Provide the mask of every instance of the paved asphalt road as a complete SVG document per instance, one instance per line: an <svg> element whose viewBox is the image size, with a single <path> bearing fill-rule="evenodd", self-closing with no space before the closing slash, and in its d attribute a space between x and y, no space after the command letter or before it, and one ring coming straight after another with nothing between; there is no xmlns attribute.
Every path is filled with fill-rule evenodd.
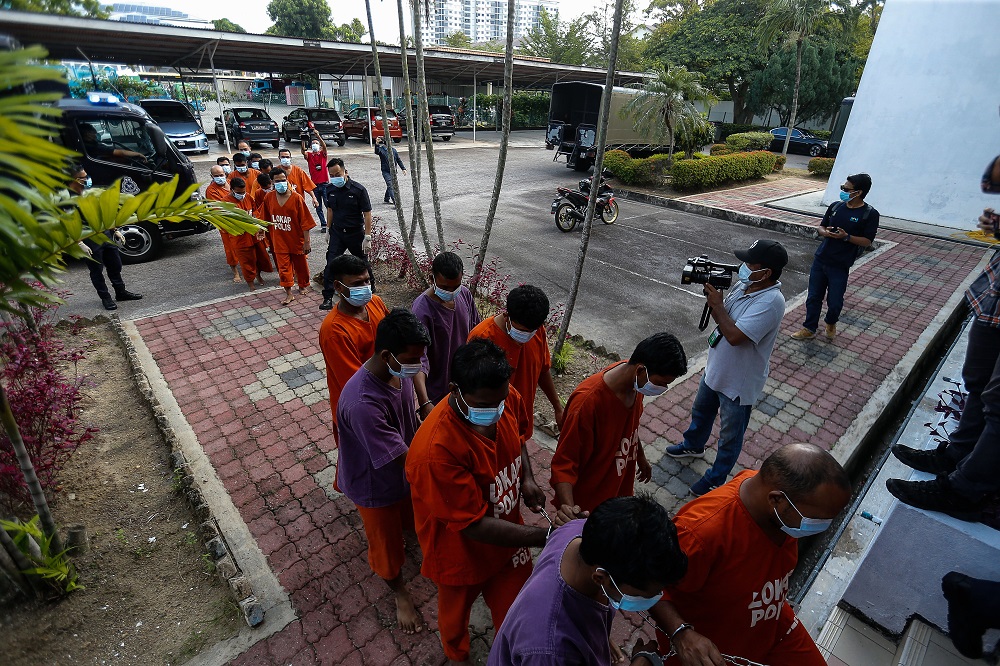
<svg viewBox="0 0 1000 666"><path fill-rule="evenodd" d="M678 282L687 257L705 254L720 262L738 263L730 252L760 237L780 239L789 251L790 263L782 277L786 300L804 290L815 242L755 228L641 204L622 201L620 219L614 226L596 225L592 235L581 293L571 330L626 356L638 341L653 332L664 329L676 334L692 354L700 352L707 334L696 330L704 301L699 288L683 287ZM541 133L517 133L511 147L490 250L502 258L504 267L511 275L511 285L530 282L544 289L554 305L567 300L579 246L580 232L563 233L556 228L549 210L557 185L574 186L581 175L552 160L552 153L541 148ZM125 318L136 318L244 292L245 286L232 284L218 234L214 232L167 242L162 256L154 262L124 267L124 275L129 288L146 294L142 301L121 304L119 312ZM480 146L461 134L448 144L435 142L446 239L479 243L496 170L495 134L482 133ZM397 225L393 207L381 202L383 190L378 161L360 140L350 140L344 148L332 147L331 155L343 154L351 177L370 188L374 209L392 230ZM60 314L92 317L102 312L84 265L73 263L64 284L72 293ZM325 238L314 231L313 269L318 269ZM199 178L205 183L212 159L196 159ZM412 196L407 175L403 196L407 217ZM425 200L425 215L432 220L428 191ZM406 162L405 142L397 146Z"/></svg>

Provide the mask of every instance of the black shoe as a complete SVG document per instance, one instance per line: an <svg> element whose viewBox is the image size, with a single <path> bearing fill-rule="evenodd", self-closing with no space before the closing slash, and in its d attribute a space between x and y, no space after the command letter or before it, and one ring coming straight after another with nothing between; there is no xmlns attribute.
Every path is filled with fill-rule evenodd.
<svg viewBox="0 0 1000 666"><path fill-rule="evenodd" d="M118 309L117 303L110 296L101 298L104 309L109 311L113 311Z"/></svg>
<svg viewBox="0 0 1000 666"><path fill-rule="evenodd" d="M894 456L900 461L909 467L919 471L937 475L948 475L958 466L946 453L943 446L935 449L923 450L896 444L891 450Z"/></svg>
<svg viewBox="0 0 1000 666"><path fill-rule="evenodd" d="M942 590L948 602L948 634L956 648L963 656L972 659L980 659L983 655L983 636L987 628L982 622L982 615L973 599L974 585L984 581L978 581L960 573L952 571L945 575L942 581Z"/></svg>
<svg viewBox="0 0 1000 666"><path fill-rule="evenodd" d="M116 289L115 293L117 293L115 297L117 301L131 301L140 300L144 297L140 294L134 293L127 290L123 288L124 289Z"/></svg>
<svg viewBox="0 0 1000 666"><path fill-rule="evenodd" d="M333 306L333 298L325 298L319 307L320 310L332 310Z"/></svg>
<svg viewBox="0 0 1000 666"><path fill-rule="evenodd" d="M963 521L976 522L980 520L985 503L971 501L960 496L952 489L947 477L943 475L928 481L906 481L898 479L890 479L886 481L887 490L903 503L917 508L944 513Z"/></svg>

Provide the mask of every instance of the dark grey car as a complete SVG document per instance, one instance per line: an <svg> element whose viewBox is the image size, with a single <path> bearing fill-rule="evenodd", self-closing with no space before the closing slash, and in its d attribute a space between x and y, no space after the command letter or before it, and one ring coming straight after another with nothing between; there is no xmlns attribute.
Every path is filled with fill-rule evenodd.
<svg viewBox="0 0 1000 666"><path fill-rule="evenodd" d="M245 140L252 144L257 143L269 143L277 150L280 140L280 132L278 124L262 109L247 107L243 108L224 109L223 114L228 129L230 142L234 143L240 140ZM221 144L225 144L225 136L223 130L223 125L219 117L215 117L215 130L217 141Z"/></svg>
<svg viewBox="0 0 1000 666"><path fill-rule="evenodd" d="M299 143L301 133L316 129L325 142L335 141L339 146L343 146L346 142L341 118L336 110L319 108L297 108L283 118L282 134L286 143Z"/></svg>
<svg viewBox="0 0 1000 666"><path fill-rule="evenodd" d="M450 141L455 133L455 117L452 112L451 108L446 105L429 105L429 118L433 138L441 138L445 141ZM410 114L416 119L416 106L412 106L408 115L399 114L401 126L405 132L410 123Z"/></svg>

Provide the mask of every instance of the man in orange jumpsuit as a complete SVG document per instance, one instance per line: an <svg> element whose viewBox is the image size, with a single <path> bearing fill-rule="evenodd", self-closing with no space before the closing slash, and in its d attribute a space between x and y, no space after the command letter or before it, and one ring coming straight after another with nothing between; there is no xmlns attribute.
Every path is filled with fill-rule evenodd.
<svg viewBox="0 0 1000 666"><path fill-rule="evenodd" d="M231 244L242 271L243 277L252 292L255 288L255 279L259 285L265 284L261 272L273 272L273 267L264 244L265 232L261 231L257 233L245 233L231 237ZM251 198L246 192L246 185L242 178L232 178L229 184L231 190L229 196L224 200L253 215L253 202Z"/></svg>
<svg viewBox="0 0 1000 666"><path fill-rule="evenodd" d="M300 194L310 202L311 206L315 209L317 202L313 191L316 187L310 176L302 169L296 165L292 165L292 155L290 149L283 148L278 151L278 156L279 164L286 173L292 190Z"/></svg>
<svg viewBox="0 0 1000 666"><path fill-rule="evenodd" d="M291 191L282 170L275 168L270 174L275 190L267 194L261 202L256 212L258 217L270 225L268 233L277 264L280 284L285 290L285 298L281 304L288 305L295 299L291 291L297 278L301 295L310 289L310 274L306 256L311 250L309 230L316 225L310 212L301 196Z"/></svg>
<svg viewBox="0 0 1000 666"><path fill-rule="evenodd" d="M234 170L229 176L230 180L235 177L243 178L247 184L247 190L251 195L255 193L257 178L261 172L250 167L247 157L241 153L236 153L233 157Z"/></svg>
<svg viewBox="0 0 1000 666"><path fill-rule="evenodd" d="M798 559L797 539L824 532L851 499L851 481L842 467L829 453L812 444L791 444L777 450L762 463L760 471L746 470L726 484L686 503L674 517L680 546L688 557L688 571L679 583L666 589L663 597L650 612L676 652L681 666L723 665L723 655L773 666L823 666L827 665L805 627L795 616L787 597L790 579ZM661 651L667 653L667 640L661 635Z"/></svg>
<svg viewBox="0 0 1000 666"><path fill-rule="evenodd" d="M565 520L584 517L606 499L633 495L635 478L646 484L651 478L651 470L638 437L639 422L643 411L643 397L661 395L670 383L686 372L686 358L681 344L673 335L664 332L652 335L639 343L628 361L619 362L584 380L574 391L568 401L558 443L551 465L551 484L555 492L554 504Z"/></svg>
<svg viewBox="0 0 1000 666"><path fill-rule="evenodd" d="M328 266L340 302L325 316L319 331L319 343L324 357L333 421L333 433L337 436L337 409L339 397L345 384L373 354L377 326L387 314L388 310L380 297L372 295L367 262L352 255L345 254L337 257Z"/></svg>
<svg viewBox="0 0 1000 666"><path fill-rule="evenodd" d="M424 557L421 572L438 587L438 624L444 651L450 664L468 664L470 647L469 622L472 603L482 594L498 630L533 566L529 548L544 546L548 530L524 525L520 510L521 496L529 508L540 511L545 498L534 480L518 417L521 398L509 382L512 370L503 350L489 340L475 339L456 350L452 365L451 394L436 405L415 435L406 458L406 477L410 484L416 530Z"/></svg>
<svg viewBox="0 0 1000 666"><path fill-rule="evenodd" d="M229 197L231 188L226 175L222 166L217 164L210 168L211 181L206 188L205 195L206 200L223 201ZM232 243L234 236L219 228L227 263L233 273L233 281L237 283L241 281L239 274L239 262L236 256Z"/></svg>
<svg viewBox="0 0 1000 666"><path fill-rule="evenodd" d="M470 341L476 338L488 338L505 351L513 372L510 383L521 396L527 418L525 439L529 438L533 431L534 406L536 391L540 387L553 406L556 423L561 426L564 412L550 372L551 360L545 330L543 326L549 314L549 301L542 289L529 285L522 285L512 290L507 297L506 313L497 315L480 323L469 334Z"/></svg>

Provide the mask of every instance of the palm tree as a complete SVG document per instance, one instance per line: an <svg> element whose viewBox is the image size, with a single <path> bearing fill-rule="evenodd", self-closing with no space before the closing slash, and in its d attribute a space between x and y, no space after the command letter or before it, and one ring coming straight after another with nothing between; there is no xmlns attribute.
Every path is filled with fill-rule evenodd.
<svg viewBox="0 0 1000 666"><path fill-rule="evenodd" d="M718 100L702 83L702 76L681 66L660 66L650 72L650 78L645 82L631 85L641 91L622 108L621 115L632 118L634 129L653 143L659 145L669 144L669 152L673 155L678 132L685 138L694 134L706 122L694 102L702 102L708 108ZM690 143L685 140L682 144Z"/></svg>
<svg viewBox="0 0 1000 666"><path fill-rule="evenodd" d="M370 0L365 0L376 83L377 88L384 93L379 95L384 133L384 146L388 153L390 167L391 183L394 194L395 210L404 248L413 270L420 280L426 287L426 279L419 267L411 244L407 238L405 217L402 210L398 174L392 152L393 148L389 130L389 119L386 98L384 91L378 54L378 46L375 39Z"/></svg>
<svg viewBox="0 0 1000 666"><path fill-rule="evenodd" d="M609 44L609 60L600 113L598 120L598 128L596 142L597 149L594 166L594 176L585 217L576 267L571 285L569 297L557 337L553 354L558 356L568 336L568 330L579 292L595 214L603 167L606 140L618 53L620 35L622 31L623 6L627 0L616 0L614 11L614 27Z"/></svg>
<svg viewBox="0 0 1000 666"><path fill-rule="evenodd" d="M794 43L796 50L796 71L791 114L783 146L782 155L787 155L792 129L795 125L799 98L803 49L805 41L814 34L822 17L830 11L830 0L769 0L764 17L758 25L757 36L761 49L766 51L780 38L784 38L786 43Z"/></svg>
<svg viewBox="0 0 1000 666"><path fill-rule="evenodd" d="M108 240L104 234L125 223L205 220L233 234L255 233L267 226L230 204L191 200L197 184L178 192L178 180L154 185L139 195L120 194L120 181L103 190L93 190L80 197L70 197L65 190L70 180L62 167L80 156L50 141L49 137L58 134L59 126L54 122L62 112L44 104L62 97L59 93L27 93L0 97L0 200L0 257L0 311L26 319L29 327L33 325L29 306L42 306L59 301L51 292L38 288L36 284L53 285L65 268L65 257L85 258L79 242L85 239ZM62 548L53 517L16 422L4 387L0 384L0 425L10 439L45 535L51 538L52 552L60 552ZM48 53L37 46L0 53L0 79L6 88L18 89L40 81L65 80L58 71L36 66Z"/></svg>
<svg viewBox="0 0 1000 666"><path fill-rule="evenodd" d="M439 248L443 251L445 244L444 239L442 215L438 190L434 158L433 141L428 112L427 86L425 73L423 44L422 39L422 10L431 13L428 0L412 0L414 33L416 51L418 86L418 101L417 106L420 130L426 142L426 155Z"/></svg>
<svg viewBox="0 0 1000 666"><path fill-rule="evenodd" d="M486 257L488 245L490 238L501 191L511 128L513 80L513 49L515 10L515 0L508 0L507 31L506 40L502 131L498 162L493 191L490 206L484 228L484 232L477 254L473 276L470 288L474 295L477 291Z"/></svg>

